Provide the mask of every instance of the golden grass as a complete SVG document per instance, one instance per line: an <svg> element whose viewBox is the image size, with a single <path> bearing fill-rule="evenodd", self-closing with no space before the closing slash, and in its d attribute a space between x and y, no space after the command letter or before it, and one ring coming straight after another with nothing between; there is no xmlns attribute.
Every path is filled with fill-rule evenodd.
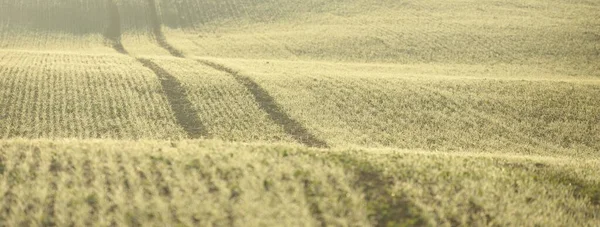
<svg viewBox="0 0 600 227"><path fill-rule="evenodd" d="M349 1L339 5L339 9L324 12L299 10L288 18L281 18L266 22L257 22L241 15L237 20L223 21L217 20L197 26L195 30L186 29L166 30L167 35L172 44L193 55L235 58L341 61L350 62L427 63L482 65L523 65L541 68L568 75L589 76L598 76L599 34L594 28L600 24L596 13L600 6L596 3L575 3L564 1L550 3L530 0L525 2L469 1L429 1L407 2L390 1L374 3L369 6L360 4L367 1ZM360 7L360 10L350 10L351 6Z"/></svg>
<svg viewBox="0 0 600 227"><path fill-rule="evenodd" d="M3 51L2 56L2 95L5 110L2 127L2 137L51 138L181 138L186 119L176 119L179 110L172 104L173 100L190 100L187 110L206 131L202 137L234 141L272 141L293 142L295 136L313 136L335 147L392 147L436 150L573 154L595 153L600 147L596 138L600 132L598 114L598 80L593 78L576 78L559 75L536 76L508 74L502 71L492 71L478 77L478 67L467 68L465 76L453 71L460 67L455 65L430 67L426 65L340 64L317 62L226 59L204 59L221 65L231 72L216 70L195 59L187 59L156 57L147 59L179 83L183 90L173 97L159 84L165 82L131 57L115 55L76 55L65 53L44 53ZM234 72L254 83L249 85L230 73Z"/></svg>
<svg viewBox="0 0 600 227"><path fill-rule="evenodd" d="M115 0L89 2L78 0L32 1L0 0L0 226L32 225L241 226L593 226L600 222L599 140L600 130L600 32L599 2L587 1L506 1L484 0L410 1L336 0L177 1Z"/></svg>
<svg viewBox="0 0 600 227"><path fill-rule="evenodd" d="M600 133L598 113L599 92L596 80L581 80L557 76L551 77L547 80L515 80L509 77L507 81L501 73L493 77L477 78L427 75L432 68L424 66L406 70L408 66L356 64L338 64L285 61L262 61L227 59L210 59L226 65L253 79L267 90L291 116L301 122L318 136L336 146L356 145L448 150L495 151L520 151L526 153L547 153L551 151L559 153L595 153L599 148L597 137Z"/></svg>
<svg viewBox="0 0 600 227"><path fill-rule="evenodd" d="M259 106L254 100L250 92L241 84L236 81L232 76L203 65L194 60L169 58L152 58L151 60L180 81L186 89L187 95L197 112L200 121L206 125L208 137L218 139L232 141L282 141L293 142L279 126L269 119L266 112L262 111Z"/></svg>
<svg viewBox="0 0 600 227"><path fill-rule="evenodd" d="M176 123L156 76L132 59L116 55L77 55L56 53L0 52L0 104L2 108L0 123L0 137L8 138L105 138L138 139L142 138L171 139L183 138L183 131Z"/></svg>
<svg viewBox="0 0 600 227"><path fill-rule="evenodd" d="M339 61L352 62L421 63L463 64L492 66L519 65L575 76L598 76L599 34L595 28L600 24L597 14L599 3L585 1L556 1L551 4L540 0L514 1L427 1L409 2L387 1L374 3L370 0L347 0L334 3L323 0L313 0L310 4L295 0L261 1L244 2L233 0L215 2L195 0L172 2L158 2L159 16L166 26L165 33L171 44L190 55L235 58ZM101 35L105 33L109 15L104 3L79 4L80 0L66 0L47 2L43 4L25 3L14 0L5 0L7 7L3 7L0 47L16 49L71 49L88 51L102 44ZM169 55L152 43L151 33L152 25L148 13L148 2L141 0L114 1L119 10L124 44L133 55ZM23 17L30 14L36 15L34 19Z"/></svg>
<svg viewBox="0 0 600 227"><path fill-rule="evenodd" d="M87 141L75 140L5 140L0 143L0 190L3 194L0 223L7 225L137 225L242 225L246 226L277 225L339 225L343 226L456 225L588 226L598 222L600 177L594 169L599 163L597 156L584 159L531 156L479 155L471 153L458 154L389 149L383 150L355 149L316 150L290 145L224 143L217 141L181 141L175 142L142 140L137 142L102 140Z"/></svg>

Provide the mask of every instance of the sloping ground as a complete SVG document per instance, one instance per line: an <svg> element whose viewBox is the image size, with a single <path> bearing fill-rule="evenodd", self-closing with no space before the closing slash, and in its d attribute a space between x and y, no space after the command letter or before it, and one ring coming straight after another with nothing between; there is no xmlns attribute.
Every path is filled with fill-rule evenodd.
<svg viewBox="0 0 600 227"><path fill-rule="evenodd" d="M107 34L109 22L115 18L107 6L112 1L118 11L123 43L132 55L168 55L169 53L156 47L153 32L158 21L167 27L165 34L171 44L188 55L237 58L339 61L352 62L423 63L465 64L493 66L500 64L523 65L575 76L600 76L600 45L599 20L600 3L592 1L555 1L551 3L537 0L497 2L492 0L478 1L390 1L350 0L336 1L314 0L241 1L235 0L213 1L200 0L158 1L149 0L107 1L88 3L75 0L65 0L39 3L31 1L2 0L0 11L0 47L14 49L54 49L89 50L105 44L100 37ZM156 7L156 15L152 14L152 2Z"/></svg>
<svg viewBox="0 0 600 227"><path fill-rule="evenodd" d="M443 66L344 64L318 62L264 61L225 59L208 59L225 67L225 71L214 69L195 59L155 58L148 59L182 88L176 93L169 93L167 79L152 74L133 58L119 55L80 55L60 53L20 52L3 51L2 56L2 87L0 103L4 110L1 120L3 138L21 137L32 138L179 138L192 128L203 128L204 132L190 138L212 138L233 141L295 141L309 145L323 143L338 147L349 146L390 147L449 150L532 152L582 153L595 152L600 148L596 137L600 134L599 122L600 81L592 78L575 78L558 75L535 76L519 75L493 70L479 76L477 67ZM463 76L451 74L455 71L462 72L474 71ZM177 100L186 100L190 104L178 105Z"/></svg>
<svg viewBox="0 0 600 227"><path fill-rule="evenodd" d="M183 138L183 131L177 124L161 87L155 75L130 58L117 55L80 55L56 53L8 52L1 51L0 57L0 138L9 138L19 137L28 138L108 138L137 139L141 138L172 139Z"/></svg>
<svg viewBox="0 0 600 227"><path fill-rule="evenodd" d="M600 85L597 79L578 80L569 77L551 76L545 81L541 76L535 80L517 80L503 77L500 73L494 78L490 72L486 77L461 77L426 75L430 68L423 67L424 73L418 73L418 67L407 71L405 66L383 65L340 64L284 61L260 61L225 59L212 59L254 80L279 102L283 110L303 124L316 135L334 146L356 145L449 150L495 151L544 152L596 152L600 147L597 138L600 133L600 106Z"/></svg>
<svg viewBox="0 0 600 227"><path fill-rule="evenodd" d="M271 226L275 225L298 226L308 225L319 226L339 225L344 226L450 225L591 226L600 221L600 177L596 168L599 163L597 156L589 156L586 160L569 158L546 158L534 156L502 156L390 150L313 150L300 147L283 145L248 145L217 142L95 141L79 141L9 140L0 142L0 224L9 226L24 225L130 225L134 226L167 225Z"/></svg>
<svg viewBox="0 0 600 227"><path fill-rule="evenodd" d="M593 78L576 78L557 75L535 76L490 70L480 75L477 67L446 65L431 67L420 65L336 64L321 62L268 61L224 59L207 59L219 66L205 64L206 59L152 58L144 60L152 65L148 68L126 55L81 55L50 52L5 52L1 52L0 105L4 111L0 117L1 134L3 138L117 138L128 139L151 138L211 138L229 141L264 141L297 142L311 146L358 147L392 147L412 149L534 153L552 153L578 155L597 152L600 147L596 136L600 134L600 99L600 81Z"/></svg>
<svg viewBox="0 0 600 227"><path fill-rule="evenodd" d="M411 1L375 2L358 10L351 10L344 7L360 6L363 1L347 1L341 4L340 11L326 8L336 4L332 1L319 5L316 9L327 9L323 11L299 11L293 16L261 23L243 16L221 21L197 25L195 30L185 29L167 30L166 34L173 45L192 55L203 56L265 59L312 60L358 62L416 63L442 63L482 65L510 64L537 67L565 74L583 76L599 76L600 69L596 62L600 61L600 34L597 28L600 24L597 13L600 9L598 2L555 1L551 2L529 0L525 1ZM218 7L205 9L220 12ZM231 8L241 5L231 4ZM276 0L273 4L282 3Z"/></svg>
<svg viewBox="0 0 600 227"><path fill-rule="evenodd" d="M300 0L214 1L196 0L34 1L0 0L0 140L0 226L31 225L197 225L238 226L287 225L339 226L468 225L593 226L600 221L600 183L598 165L600 110L598 3L591 1L444 1ZM232 144L221 141L272 142L276 144ZM213 138L219 141L189 141L182 138ZM6 140L15 137L56 140ZM64 138L104 139L63 141ZM150 139L171 139L179 142L154 141ZM334 147L327 150L306 147ZM448 152L423 152L414 149Z"/></svg>
<svg viewBox="0 0 600 227"><path fill-rule="evenodd" d="M262 110L249 91L232 76L201 64L195 60L187 59L163 58L154 58L149 59L168 73L179 80L186 91L187 96L201 121L206 125L208 137L216 139L231 141L281 141L292 142L293 139L286 135L281 126L270 120L268 114Z"/></svg>

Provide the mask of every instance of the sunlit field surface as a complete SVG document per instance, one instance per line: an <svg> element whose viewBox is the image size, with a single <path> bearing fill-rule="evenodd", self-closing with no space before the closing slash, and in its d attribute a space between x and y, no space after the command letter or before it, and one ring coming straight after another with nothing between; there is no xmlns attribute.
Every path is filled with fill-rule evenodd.
<svg viewBox="0 0 600 227"><path fill-rule="evenodd" d="M598 226L600 217L600 1L482 0L406 1L344 0L221 0L52 0L0 0L0 226Z"/></svg>

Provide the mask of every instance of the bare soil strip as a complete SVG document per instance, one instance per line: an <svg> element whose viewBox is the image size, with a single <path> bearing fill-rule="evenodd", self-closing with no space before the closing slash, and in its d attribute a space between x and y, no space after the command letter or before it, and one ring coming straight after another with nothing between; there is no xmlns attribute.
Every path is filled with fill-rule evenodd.
<svg viewBox="0 0 600 227"><path fill-rule="evenodd" d="M187 133L190 138L195 139L208 136L206 128L202 123L198 116L198 112L194 109L193 105L187 97L185 89L177 79L152 61L145 59L138 58L137 60L145 66L153 71L158 77L164 90L170 105L174 113L178 123Z"/></svg>
<svg viewBox="0 0 600 227"><path fill-rule="evenodd" d="M204 60L198 60L198 62L215 69L232 75L240 84L244 85L253 96L255 100L259 105L260 109L266 112L271 120L282 126L285 132L293 137L297 141L308 146L325 148L329 147L327 143L319 139L305 128L302 124L290 117L267 91L249 77L242 75L230 68L216 63Z"/></svg>
<svg viewBox="0 0 600 227"><path fill-rule="evenodd" d="M152 32L159 46L163 48L169 52L173 56L181 58L185 58L184 54L179 50L174 47L167 42L166 38L163 33L161 27L161 22L157 12L156 4L155 0L148 0L149 14L149 19L151 26Z"/></svg>

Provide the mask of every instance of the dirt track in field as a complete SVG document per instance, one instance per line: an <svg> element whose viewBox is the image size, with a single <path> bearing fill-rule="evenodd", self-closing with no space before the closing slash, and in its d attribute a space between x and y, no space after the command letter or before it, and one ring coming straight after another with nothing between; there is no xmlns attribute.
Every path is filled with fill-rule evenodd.
<svg viewBox="0 0 600 227"><path fill-rule="evenodd" d="M245 86L248 91L252 94L255 100L259 105L260 109L266 112L271 120L282 126L285 132L293 137L297 141L308 146L315 147L329 147L326 142L319 139L314 135L300 123L287 114L270 94L255 81L248 77L240 74L234 70L223 65L204 60L198 60L198 62L220 71L227 73L232 76L241 84Z"/></svg>
<svg viewBox="0 0 600 227"><path fill-rule="evenodd" d="M282 127L286 133L290 135L297 141L308 146L325 148L330 146L325 141L321 140L314 135L300 123L287 114L270 94L256 82L249 77L242 75L235 71L223 65L204 60L197 60L201 63L212 68L226 73L232 76L250 92L261 109L266 112L271 120ZM187 97L185 89L177 78L171 75L157 64L148 59L137 58L138 62L155 73L161 82L162 87L165 93L179 125L185 130L190 138L194 138L209 137L206 128L198 117L198 113L194 108L192 104ZM106 31L105 36L110 43L113 49L120 53L129 55L128 51L124 47L121 42L121 28L120 15L118 7L113 0L107 0L107 6L109 14L109 26ZM180 58L185 58L184 53L168 43L161 28L161 21L158 15L155 0L148 0L149 18L152 34L158 45L169 52L172 56Z"/></svg>
<svg viewBox="0 0 600 227"><path fill-rule="evenodd" d="M179 125L185 130L189 138L195 139L208 136L208 132L198 116L198 112L194 109L193 105L187 97L185 88L182 85L180 81L155 63L150 60L138 58L138 61L147 68L151 69L158 77Z"/></svg>

